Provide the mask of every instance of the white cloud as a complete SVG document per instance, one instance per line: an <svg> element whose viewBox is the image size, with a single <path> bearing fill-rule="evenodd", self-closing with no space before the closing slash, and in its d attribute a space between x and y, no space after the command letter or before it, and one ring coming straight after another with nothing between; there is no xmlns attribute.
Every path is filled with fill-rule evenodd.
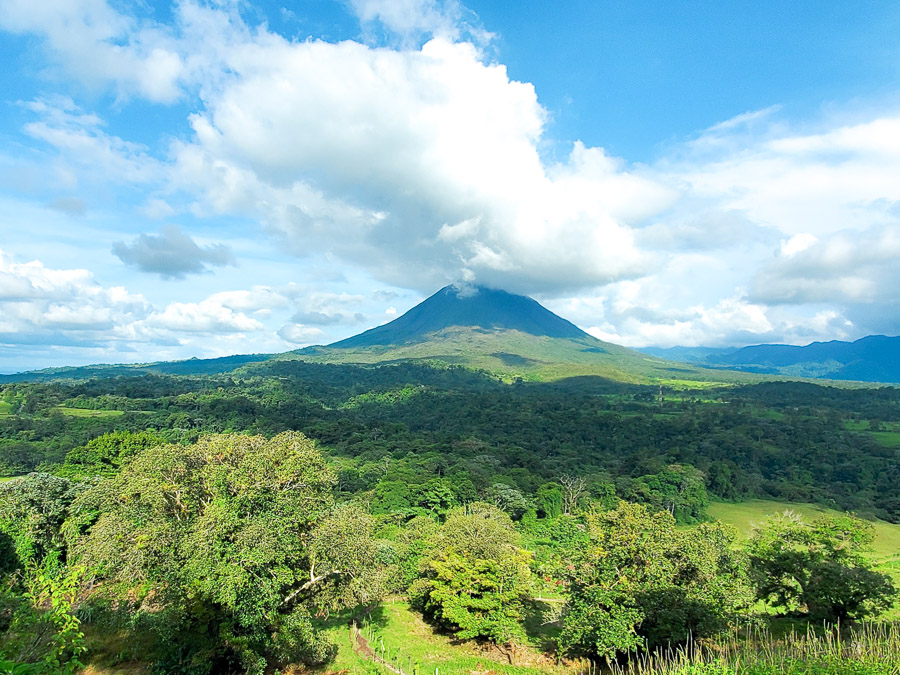
<svg viewBox="0 0 900 675"><path fill-rule="evenodd" d="M265 27L245 25L233 4L177 3L169 27L112 9L104 0L34 3L0 0L0 27L38 36L67 75L118 95L117 107L139 97L155 103L177 101L191 111L184 130L149 147L108 130L102 118L64 97L49 97L26 104L33 118L23 129L37 147L52 147L56 155L21 172L13 159L1 158L5 183L45 181L54 191L42 201L73 215L83 211L85 183L142 193L134 212L162 219L180 213L253 230L258 222L284 252L327 259L329 268L318 276L343 283L361 268L364 277L425 293L451 282L485 283L520 292L539 293L580 324L634 345L677 340L706 343L871 330L900 331L895 295L900 188L900 115L888 111L851 122L831 117L792 125L778 106L742 113L674 146L652 166L637 166L576 141L566 159L553 165L542 157L549 117L531 83L512 81L504 66L485 57L478 19L455 0L349 0L366 29L390 31L398 48L353 42L289 41ZM117 326L118 334L178 342L190 334L267 334L284 321L274 309L296 317L280 330L294 344L328 336L310 324L350 327L384 311L384 305L360 312L361 294L332 297L261 281L251 290L197 297L125 314L110 299L81 315ZM0 297L19 297L21 317L33 312L33 293L65 293L52 283L3 271ZM45 305L58 330L74 330L78 320L66 307ZM46 269L42 274L76 274L80 294L99 285L88 272Z"/></svg>
<svg viewBox="0 0 900 675"><path fill-rule="evenodd" d="M106 184L113 183L124 183L132 185L141 185L162 180L165 174L164 166L157 160L149 156L146 147L105 133L102 128L104 123L98 116L85 112L68 97L54 97L30 102L26 106L38 119L25 125L24 130L28 135L54 148L68 165L61 170L61 175L71 176L75 169L82 180L86 178Z"/></svg>
<svg viewBox="0 0 900 675"><path fill-rule="evenodd" d="M378 49L355 43L289 43L268 35L236 52L229 64L238 75L206 98L206 109L192 116L193 141L175 146L176 182L201 196L195 207L197 214L236 213L260 219L295 251L328 250L389 282L425 291L464 277L521 290L589 286L643 273L653 261L637 247L632 229L670 205L677 193L596 149L576 143L566 164L549 167L542 163L538 149L547 116L530 85L509 80L504 66L483 63L474 45L434 38L420 49Z"/></svg>
<svg viewBox="0 0 900 675"><path fill-rule="evenodd" d="M456 41L463 37L480 46L485 46L494 38L493 34L485 30L478 19L477 15L456 0L348 0L348 4L360 20L365 32L369 33L376 24L384 28L388 33L398 37L401 44L409 46L420 43L424 38L435 37Z"/></svg>
<svg viewBox="0 0 900 675"><path fill-rule="evenodd" d="M808 235L799 244L791 245L791 239L772 260L762 268L756 277L751 296L764 302L799 304L831 302L845 304L891 302L896 300L900 281L900 222L891 225L871 227L863 230L846 231L830 234L820 239Z"/></svg>
<svg viewBox="0 0 900 675"><path fill-rule="evenodd" d="M151 314L146 321L149 326L164 328L174 332L203 333L246 332L261 330L264 325L240 312L236 312L213 299L208 299L198 303L171 303L161 312Z"/></svg>
<svg viewBox="0 0 900 675"><path fill-rule="evenodd" d="M278 334L284 340L296 346L305 346L318 343L324 334L322 330L316 327L293 323L289 323L284 325L279 329Z"/></svg>
<svg viewBox="0 0 900 675"><path fill-rule="evenodd" d="M35 33L44 37L47 46L66 73L94 86L104 86L110 81L114 82L121 96L138 95L157 102L172 102L180 96L179 82L184 72L184 65L177 46L167 30L150 22L142 22L114 10L103 0L43 0L37 3L24 0L0 0L0 27L8 31L22 33Z"/></svg>

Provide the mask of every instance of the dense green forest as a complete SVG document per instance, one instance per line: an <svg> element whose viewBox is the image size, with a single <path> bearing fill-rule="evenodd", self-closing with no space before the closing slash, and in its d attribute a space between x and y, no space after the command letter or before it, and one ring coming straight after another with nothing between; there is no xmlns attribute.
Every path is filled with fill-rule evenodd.
<svg viewBox="0 0 900 675"><path fill-rule="evenodd" d="M271 361L220 374L120 376L0 384L0 475L25 477L0 483L0 631L5 635L0 672L76 672L85 653L85 632L128 633L142 660L158 672L262 672L294 662L328 667L336 649L322 629L329 616L353 617L389 597L404 597L435 629L460 639L494 644L513 661L517 646L537 644L561 658L610 658L724 633L760 621L760 612L803 619L854 622L890 609L894 591L890 577L875 569L864 553L874 537L870 523L850 516L804 521L788 515L770 520L747 541L706 515L709 502L761 498L810 503L900 524L900 390L833 388L794 382L682 390L615 383L591 376L548 383L504 383L489 374L460 368L405 364L371 367ZM550 597L545 620L534 625L535 597Z"/></svg>
<svg viewBox="0 0 900 675"><path fill-rule="evenodd" d="M446 487L459 504L509 488L540 510L540 488L569 473L586 478L586 497L618 497L670 509L680 521L702 520L706 495L728 500L762 497L823 504L900 523L900 462L900 389L845 389L800 383L779 383L677 392L647 386L621 385L591 377L553 383L504 384L489 376L462 369L406 365L366 368L286 361L260 365L217 376L145 376L4 385L0 391L0 474L15 475L64 463L68 452L109 431L153 431L166 441L188 443L207 433L237 431L270 436L288 430L300 431L318 442L337 471L340 491L351 494L369 491L376 511L414 513L427 483Z"/></svg>

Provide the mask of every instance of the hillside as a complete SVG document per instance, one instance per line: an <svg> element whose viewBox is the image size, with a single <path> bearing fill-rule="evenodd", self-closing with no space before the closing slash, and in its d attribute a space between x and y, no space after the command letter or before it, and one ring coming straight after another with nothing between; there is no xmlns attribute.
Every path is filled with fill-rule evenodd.
<svg viewBox="0 0 900 675"><path fill-rule="evenodd" d="M375 346L399 345L426 340L432 335L453 327L465 326L496 330L512 330L536 336L575 339L592 337L572 323L551 312L531 298L480 286L460 290L452 286L447 286L393 321L332 344L330 347L344 349Z"/></svg>
<svg viewBox="0 0 900 675"><path fill-rule="evenodd" d="M709 368L724 368L763 374L772 374L790 377L820 378L889 383L900 383L900 337L873 335L851 342L838 341L814 342L805 346L797 346L778 344L766 344L749 346L738 349L676 347L667 349L647 348L644 352L655 356Z"/></svg>
<svg viewBox="0 0 900 675"><path fill-rule="evenodd" d="M284 355L278 359L297 359L318 363L377 364L404 361L435 362L481 369L500 375L505 379L550 380L580 376L597 376L621 382L640 383L722 382L751 381L753 376L707 370L675 363L597 339L547 309L531 298L478 286L463 293L448 285L395 320L355 336L324 347L310 347Z"/></svg>
<svg viewBox="0 0 900 675"><path fill-rule="evenodd" d="M261 362L271 358L270 354L246 354L207 359L192 358L184 360L135 364L100 364L84 366L57 367L11 374L0 374L0 383L50 381L64 379L72 379L77 380L94 378L131 377L149 374L182 375L214 375L227 373L248 364Z"/></svg>

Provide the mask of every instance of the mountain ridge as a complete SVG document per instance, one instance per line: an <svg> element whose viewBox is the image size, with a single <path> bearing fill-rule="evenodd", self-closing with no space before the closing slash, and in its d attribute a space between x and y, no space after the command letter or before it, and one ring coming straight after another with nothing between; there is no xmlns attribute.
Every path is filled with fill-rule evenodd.
<svg viewBox="0 0 900 675"><path fill-rule="evenodd" d="M813 342L807 345L763 344L730 349L701 347L693 348L677 347L664 349L648 348L640 351L659 357L710 368L725 368L757 373L821 379L892 383L900 383L900 336L869 335L851 342L837 340Z"/></svg>

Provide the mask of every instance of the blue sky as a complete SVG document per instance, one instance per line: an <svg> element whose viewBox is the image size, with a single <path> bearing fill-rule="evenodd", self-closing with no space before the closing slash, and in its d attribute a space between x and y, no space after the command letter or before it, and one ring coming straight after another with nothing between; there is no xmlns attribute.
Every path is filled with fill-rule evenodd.
<svg viewBox="0 0 900 675"><path fill-rule="evenodd" d="M900 334L900 39L900 6L892 2L468 2L429 0L308 0L301 2L0 1L0 214L0 371L97 362L130 362L291 349L336 340L391 319L447 283L480 283L532 295L598 337L631 346L726 345L856 338L871 333Z"/></svg>

